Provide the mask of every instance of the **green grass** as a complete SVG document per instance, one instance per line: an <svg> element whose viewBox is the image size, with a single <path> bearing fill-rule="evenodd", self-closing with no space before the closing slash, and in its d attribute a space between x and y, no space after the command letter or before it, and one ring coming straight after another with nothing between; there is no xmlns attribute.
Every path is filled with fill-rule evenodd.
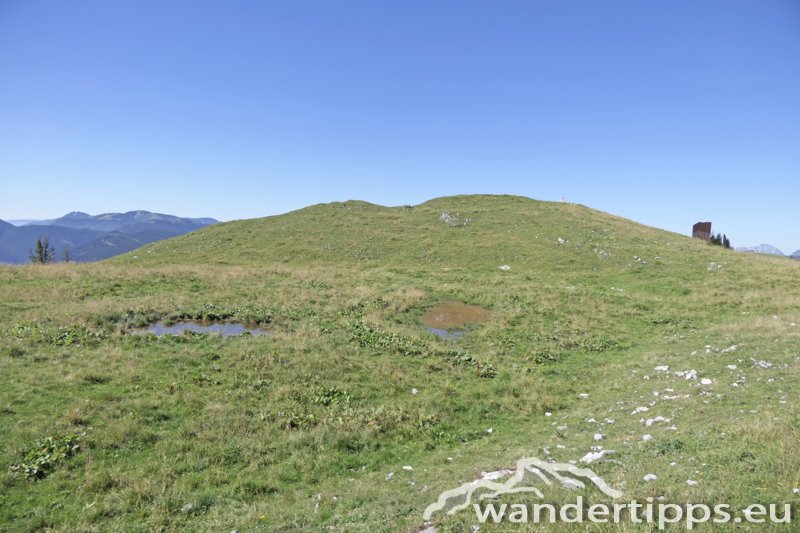
<svg viewBox="0 0 800 533"><path fill-rule="evenodd" d="M422 512L443 491L529 456L575 461L588 452L598 431L615 457L590 467L630 499L664 496L669 502L723 502L743 507L751 503L800 502L800 413L800 295L800 261L732 252L575 205L539 202L517 197L466 196L437 199L412 208L387 208L359 202L318 205L282 216L222 224L146 247L105 262L0 268L0 531L414 531L423 523ZM225 338L203 335L158 338L131 334L149 322L186 318L214 318L258 323L272 335ZM427 334L420 320L425 310L448 299L486 307L490 319L456 342ZM36 458L37 443L76 436L78 448L54 459L32 479L15 467ZM468 512L436 519L439 531L468 531L476 517ZM673 375L689 368L714 381L708 386ZM670 417L671 423L644 427L641 417ZM575 494L556 490L549 494L556 501L574 501ZM481 531L525 531L507 524L481 527ZM649 472L659 476L654 483L641 480ZM629 414L642 405L650 409L643 415ZM583 495L601 501L597 490Z"/></svg>

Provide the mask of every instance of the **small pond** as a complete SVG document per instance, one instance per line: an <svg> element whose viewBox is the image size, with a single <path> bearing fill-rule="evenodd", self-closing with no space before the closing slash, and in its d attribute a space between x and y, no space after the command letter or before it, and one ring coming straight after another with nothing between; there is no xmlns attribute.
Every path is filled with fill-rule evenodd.
<svg viewBox="0 0 800 533"><path fill-rule="evenodd" d="M481 307L454 301L440 303L423 314L422 320L429 332L446 339L459 339L467 332L464 328L467 324L475 324L482 323L488 320L488 312Z"/></svg>
<svg viewBox="0 0 800 533"><path fill-rule="evenodd" d="M175 323L171 325L166 325L162 320L139 332L140 333L152 333L158 336L167 335L179 335L186 331L197 333L219 333L224 337L236 336L246 333L253 335L269 335L270 331L241 323L226 323L199 321L184 321Z"/></svg>

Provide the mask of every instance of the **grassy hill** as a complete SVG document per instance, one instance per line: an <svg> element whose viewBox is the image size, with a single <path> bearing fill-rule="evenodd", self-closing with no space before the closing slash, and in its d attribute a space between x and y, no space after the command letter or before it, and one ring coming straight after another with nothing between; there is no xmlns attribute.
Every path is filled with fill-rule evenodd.
<svg viewBox="0 0 800 533"><path fill-rule="evenodd" d="M800 478L800 351L800 263L784 258L736 253L576 205L505 196L459 196L394 209L354 201L314 206L285 215L220 224L141 248L99 264L0 267L0 465L0 531L415 531L423 524L422 513L443 491L529 456L576 462L598 444L617 453L588 466L629 500L662 497L669 502L723 502L739 508L754 503L799 503ZM270 336L204 336L158 337L134 334L149 323L188 318L245 321L271 331ZM458 340L441 339L425 331L420 317L434 305L452 300L482 306L490 317ZM453 516L434 516L438 531L468 531L476 516L468 509ZM576 493L549 487L548 501L573 502ZM480 531L521 531L517 525L482 526ZM597 490L579 492L593 503L605 500ZM63 450L63 457L41 453L42 446ZM648 531L627 524L619 531Z"/></svg>
<svg viewBox="0 0 800 533"><path fill-rule="evenodd" d="M526 265L535 265L544 257L559 261L571 261L584 258L576 250L592 254L604 245L615 246L620 253L646 246L675 245L686 251L691 241L578 205L563 203L541 202L515 196L457 196L432 200L421 205L389 208L358 201L316 205L284 215L218 224L173 240L148 247L137 258L150 264L186 262L201 260L224 264L247 264L253 261L268 261L291 264L306 263L359 263L374 266L387 266L392 262L415 268L425 268L433 266L456 267L466 259L473 261L470 267L494 266L497 261L516 261ZM570 239L573 245L554 249L551 244L560 237Z"/></svg>

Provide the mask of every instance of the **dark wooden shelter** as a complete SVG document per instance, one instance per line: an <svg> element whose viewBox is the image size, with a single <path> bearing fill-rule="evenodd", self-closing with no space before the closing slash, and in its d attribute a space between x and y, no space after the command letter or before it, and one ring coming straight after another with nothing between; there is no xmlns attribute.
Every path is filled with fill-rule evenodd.
<svg viewBox="0 0 800 533"><path fill-rule="evenodd" d="M699 222L693 225L692 237L701 239L707 241L709 241L711 237L711 230L712 222Z"/></svg>

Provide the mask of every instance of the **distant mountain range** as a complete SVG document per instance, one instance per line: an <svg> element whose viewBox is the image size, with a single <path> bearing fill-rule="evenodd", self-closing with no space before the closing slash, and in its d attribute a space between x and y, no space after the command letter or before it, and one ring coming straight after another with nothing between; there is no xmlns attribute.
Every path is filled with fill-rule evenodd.
<svg viewBox="0 0 800 533"><path fill-rule="evenodd" d="M780 250L772 245L766 244L761 244L756 246L750 247L739 247L735 248L736 251L758 253L763 254L778 255L782 256L785 254Z"/></svg>
<svg viewBox="0 0 800 533"><path fill-rule="evenodd" d="M785 256L783 252L774 246L767 244L761 244L756 246L750 247L739 247L735 248L736 251L774 255ZM800 250L797 250L792 254L788 256L794 259L800 259Z"/></svg>
<svg viewBox="0 0 800 533"><path fill-rule="evenodd" d="M37 238L47 237L55 249L57 260L61 260L66 249L72 260L84 262L102 260L129 251L149 243L187 233L218 222L212 218L186 218L144 211L132 211L124 213L107 213L94 216L81 212L72 212L58 219L31 221L15 220L16 225L0 220L0 263L24 263L29 261L29 256Z"/></svg>

